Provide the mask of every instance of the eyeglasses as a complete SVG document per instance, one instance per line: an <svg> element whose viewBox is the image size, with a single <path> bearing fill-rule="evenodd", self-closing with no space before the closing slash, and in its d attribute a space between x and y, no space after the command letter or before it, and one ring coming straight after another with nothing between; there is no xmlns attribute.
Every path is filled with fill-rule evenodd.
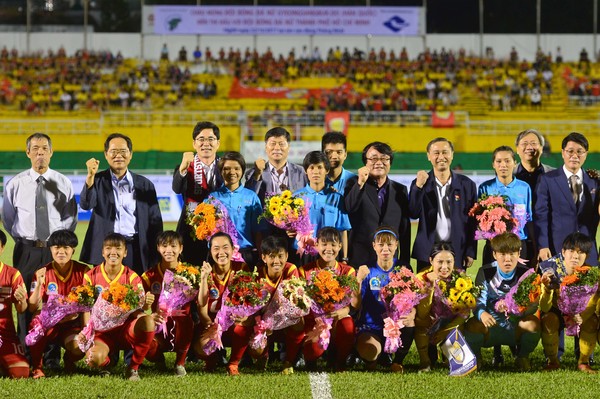
<svg viewBox="0 0 600 399"><path fill-rule="evenodd" d="M562 150L570 157L577 155L576 156L580 157L586 154L587 151L583 150L576 150L570 149L568 150Z"/></svg>
<svg viewBox="0 0 600 399"><path fill-rule="evenodd" d="M371 158L366 158L368 162L375 164L378 162L380 162L384 164L386 164L390 163L391 158L389 157L369 157Z"/></svg>
<svg viewBox="0 0 600 399"><path fill-rule="evenodd" d="M287 148L288 146L288 142L286 141L281 141L277 142L275 141L271 141L267 143L267 147L272 148L274 148L278 146L283 149Z"/></svg>
<svg viewBox="0 0 600 399"><path fill-rule="evenodd" d="M115 150L111 150L107 151L107 154L113 158L115 158L119 155L121 155L123 157L127 157L129 154L130 153L128 149L123 149L117 150L119 149L113 149Z"/></svg>
<svg viewBox="0 0 600 399"><path fill-rule="evenodd" d="M540 147L540 143L536 142L521 142L520 144L519 142L519 147L524 148L531 147L535 149L536 148Z"/></svg>
<svg viewBox="0 0 600 399"><path fill-rule="evenodd" d="M202 137L198 137L194 140L201 144L206 143L212 144L219 140L218 139L214 137L207 137L209 138Z"/></svg>

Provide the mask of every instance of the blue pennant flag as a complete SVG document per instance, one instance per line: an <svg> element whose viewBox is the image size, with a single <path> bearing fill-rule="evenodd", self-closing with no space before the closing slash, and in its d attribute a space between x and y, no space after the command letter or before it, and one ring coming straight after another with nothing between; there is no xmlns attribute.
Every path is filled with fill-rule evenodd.
<svg viewBox="0 0 600 399"><path fill-rule="evenodd" d="M456 327L447 336L441 347L442 351L449 361L449 376L465 376L477 369L477 361L475 356L470 347L469 347L462 334Z"/></svg>

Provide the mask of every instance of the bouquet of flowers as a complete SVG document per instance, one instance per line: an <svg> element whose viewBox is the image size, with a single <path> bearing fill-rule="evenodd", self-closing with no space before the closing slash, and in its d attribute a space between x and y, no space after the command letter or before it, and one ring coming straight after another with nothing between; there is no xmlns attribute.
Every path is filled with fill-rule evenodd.
<svg viewBox="0 0 600 399"><path fill-rule="evenodd" d="M512 287L506 295L495 304L496 311L504 313L508 316L511 315L520 316L533 313L538 307L541 294L541 276L536 273L532 268L520 277L516 285Z"/></svg>
<svg viewBox="0 0 600 399"><path fill-rule="evenodd" d="M267 342L267 331L280 330L296 324L299 320L310 312L312 301L308 295L306 281L297 277L293 277L289 279L282 281L273 295L271 301L266 305L262 317L257 315L257 322L254 328L254 334L250 346L256 350L264 350Z"/></svg>
<svg viewBox="0 0 600 399"><path fill-rule="evenodd" d="M218 349L224 348L221 341L222 333L230 328L235 322L235 318L249 317L265 306L269 299L270 295L262 282L256 281L257 274L243 271L239 271L231 277L230 282L223 293L221 307L216 316L214 322L205 332L202 338L204 352L209 355Z"/></svg>
<svg viewBox="0 0 600 399"><path fill-rule="evenodd" d="M124 324L130 315L142 307L144 294L143 290L139 290L129 285L123 285L119 283L114 283L107 289L103 291L96 301L91 310L91 314L89 322L78 338L78 345L82 352L86 352L93 344L95 331L107 331L120 326Z"/></svg>
<svg viewBox="0 0 600 399"><path fill-rule="evenodd" d="M231 237L234 247L234 252L232 259L236 261L243 261L239 252L238 235L237 230L230 217L226 207L220 201L213 197L209 197L206 201L195 206L193 210L188 210L187 222L192 231L191 235L194 240L209 240L215 233L220 232L226 233Z"/></svg>
<svg viewBox="0 0 600 399"><path fill-rule="evenodd" d="M463 272L458 272L454 271L448 280L439 280L433 285L434 293L431 309L431 313L433 317L433 322L428 332L430 336L434 335L450 321L458 316L467 319L471 311L476 305L476 299L481 291L481 287L475 286L473 280Z"/></svg>
<svg viewBox="0 0 600 399"><path fill-rule="evenodd" d="M310 221L309 212L309 206L301 196L293 196L290 190L285 190L279 195L273 195L265 198L265 205L263 214L259 217L259 221L263 218L273 225L281 229L288 231L293 231L297 232L298 252L301 255L305 253L311 255L317 255L318 253L315 247L315 239L313 235L314 227Z"/></svg>
<svg viewBox="0 0 600 399"><path fill-rule="evenodd" d="M31 323L31 327L25 339L27 345L31 346L38 342L40 338L44 336L47 330L55 326L65 317L72 314L90 311L96 299L94 287L89 284L85 284L73 288L67 296L57 294L49 295L47 301L43 306L41 312L32 319Z"/></svg>
<svg viewBox="0 0 600 399"><path fill-rule="evenodd" d="M165 319L164 323L157 326L157 333L162 331L165 336L167 335L166 326L166 318L181 315L183 306L192 301L197 297L200 284L200 273L197 267L185 263L181 263L173 270L169 269L165 270L163 280L162 289L158 301L158 307Z"/></svg>
<svg viewBox="0 0 600 399"><path fill-rule="evenodd" d="M402 318L408 316L419 302L428 294L424 283L420 280L408 269L403 267L399 267L393 272L389 274L389 283L380 289L380 297L384 304L387 316L384 320L384 329L383 333L386 338L384 349L386 353L396 353L402 342L400 336L401 334L400 329L404 327Z"/></svg>
<svg viewBox="0 0 600 399"><path fill-rule="evenodd" d="M583 266L576 267L573 274L564 276L560 285L559 292L559 296L557 304L559 309L563 314L566 326L566 334L570 336L576 336L579 332L579 325L574 322L573 317L585 310L591 297L595 294L598 288L600 277L600 270L596 267Z"/></svg>
<svg viewBox="0 0 600 399"><path fill-rule="evenodd" d="M330 333L333 323L333 318L326 315L343 308L349 305L352 297L353 292L358 291L358 282L354 276L342 275L335 274L335 271L327 269L321 269L319 270L313 270L309 275L306 290L312 301L311 310L315 316L315 327L306 336L308 341L317 342L323 349L327 349L330 339Z"/></svg>
<svg viewBox="0 0 600 399"><path fill-rule="evenodd" d="M509 231L518 234L519 228L519 220L513 214L513 206L508 203L508 198L504 196L483 195L478 201L469 211L469 216L474 217L477 221L478 227L475 233L475 239L492 239L497 235Z"/></svg>

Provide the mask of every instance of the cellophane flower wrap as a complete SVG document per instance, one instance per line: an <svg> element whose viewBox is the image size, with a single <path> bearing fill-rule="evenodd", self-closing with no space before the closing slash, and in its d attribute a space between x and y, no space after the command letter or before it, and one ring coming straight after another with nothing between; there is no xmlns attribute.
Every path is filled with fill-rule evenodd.
<svg viewBox="0 0 600 399"><path fill-rule="evenodd" d="M565 321L565 331L568 336L577 336L579 332L579 325L573 320L573 316L583 312L586 308L590 299L598 291L598 283L600 279L600 270L596 267L583 266L576 267L573 274L564 276L559 287L559 297L557 303L559 309L562 313Z"/></svg>
<svg viewBox="0 0 600 399"><path fill-rule="evenodd" d="M273 195L265 197L265 204L263 214L259 217L259 221L263 218L273 225L286 231L295 231L298 245L298 252L301 256L305 253L309 255L317 255L316 242L314 236L314 225L311 223L309 215L309 205L303 197L299 196L294 196L291 191L285 190L279 195Z"/></svg>
<svg viewBox="0 0 600 399"><path fill-rule="evenodd" d="M164 273L162 286L162 290L158 299L158 308L166 321L156 327L156 333L162 332L166 337L167 333L166 328L167 318L179 316L182 314L182 308L187 304L197 298L200 284L200 273L197 267L185 263L181 263L173 269L167 269Z"/></svg>
<svg viewBox="0 0 600 399"><path fill-rule="evenodd" d="M250 344L251 347L256 350L264 350L267 342L267 331L273 331L280 330L296 324L305 316L310 312L312 301L307 292L307 284L304 279L297 277L291 277L290 279L284 280L279 284L270 301L265 307L262 316L257 316L257 322L254 328L254 334Z"/></svg>
<svg viewBox="0 0 600 399"><path fill-rule="evenodd" d="M479 199L469 211L469 216L474 217L477 222L477 229L475 233L475 239L478 240L482 239L489 240L493 238L497 235L508 231L519 235L519 220L513 215L513 207L508 201L508 197L505 196L483 195Z"/></svg>
<svg viewBox="0 0 600 399"><path fill-rule="evenodd" d="M230 217L227 209L223 203L217 199L211 196L205 202L197 204L193 209L188 209L187 223L191 228L191 237L195 240L210 240L211 237L218 232L223 232L228 234L232 240L234 248L234 252L231 260L243 262L239 249L239 240L237 230Z"/></svg>
<svg viewBox="0 0 600 399"><path fill-rule="evenodd" d="M451 321L457 317L468 318L471 312L477 305L476 299L481 291L481 287L475 285L471 277L462 272L453 271L451 275L448 279L439 279L433 283L433 296L431 310L430 310L433 321L431 326L428 331L429 336L433 336Z"/></svg>
<svg viewBox="0 0 600 399"><path fill-rule="evenodd" d="M327 349L330 341L333 318L329 317L328 314L350 305L352 294L358 290L358 282L354 276L337 274L334 270L326 269L320 269L309 272L306 289L308 294L312 301L311 310L315 317L315 327L307 333L306 338L309 342L317 342L321 348Z"/></svg>
<svg viewBox="0 0 600 399"><path fill-rule="evenodd" d="M78 337L78 346L84 353L93 346L95 331L107 331L120 326L124 324L131 314L142 308L143 304L144 292L140 289L118 283L114 283L100 294L92 308L89 322Z"/></svg>
<svg viewBox="0 0 600 399"><path fill-rule="evenodd" d="M33 318L30 325L31 327L25 339L27 345L31 346L38 342L40 338L44 336L47 330L55 326L65 317L76 313L89 312L92 307L96 298L94 289L90 284L85 284L73 288L67 296L56 294L49 295L46 303L44 304L40 313Z"/></svg>
<svg viewBox="0 0 600 399"><path fill-rule="evenodd" d="M380 297L384 304L386 310L383 334L386 338L384 349L385 353L395 353L402 344L400 336L401 330L404 326L402 319L409 315L420 301L427 296L427 289L423 281L419 280L409 269L402 267L397 267L394 271L389 274L389 283L380 289Z"/></svg>
<svg viewBox="0 0 600 399"><path fill-rule="evenodd" d="M203 350L205 354L209 355L218 349L222 349L223 345L221 339L223 332L228 330L235 322L235 318L240 318L252 316L266 305L270 297L269 291L265 287L263 282L257 281L257 274L243 271L238 271L232 277L221 298L221 307L217 313L214 322L203 334ZM209 289L211 283L209 280Z"/></svg>
<svg viewBox="0 0 600 399"><path fill-rule="evenodd" d="M534 269L530 269L521 276L518 281L503 298L496 302L495 306L495 310L501 313L505 313L506 317L515 316L522 316L534 313L538 309L541 292L541 276L536 273Z"/></svg>

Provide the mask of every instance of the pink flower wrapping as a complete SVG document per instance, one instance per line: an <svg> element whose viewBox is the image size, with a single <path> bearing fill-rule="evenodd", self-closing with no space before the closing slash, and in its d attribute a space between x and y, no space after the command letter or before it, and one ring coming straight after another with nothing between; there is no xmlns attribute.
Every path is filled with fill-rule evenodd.
<svg viewBox="0 0 600 399"><path fill-rule="evenodd" d="M164 323L157 326L156 333L164 332L165 338L168 334L166 326L168 317L173 317L180 316L182 307L196 298L198 294L198 289L194 288L192 283L182 276L177 275L167 268L164 273L162 288L158 301L158 309L160 309L165 319Z"/></svg>
<svg viewBox="0 0 600 399"><path fill-rule="evenodd" d="M573 321L573 316L582 312L585 310L591 297L595 294L598 289L598 283L591 286L569 286L561 285L560 288L559 298L557 304L559 309L563 314L566 326L565 333L569 336L577 336L579 333L580 326Z"/></svg>
<svg viewBox="0 0 600 399"><path fill-rule="evenodd" d="M310 310L315 316L315 320L316 324L312 331L309 331L306 335L306 340L310 342L317 342L322 349L326 350L330 342L330 333L333 323L333 318L325 316L328 314L350 305L351 299L351 292L349 292L341 302L333 304L333 309L331 312L327 312L320 307L315 301L312 302Z"/></svg>
<svg viewBox="0 0 600 399"><path fill-rule="evenodd" d="M114 305L102 298L102 295L99 295L97 300L92 308L89 322L78 337L78 345L81 351L85 352L93 346L95 334L95 331L107 331L123 325L129 317L132 314L141 308L141 300L139 307L126 312L118 306Z"/></svg>
<svg viewBox="0 0 600 399"><path fill-rule="evenodd" d="M48 301L44 304L40 313L34 317L30 325L31 328L28 333L25 339L27 345L31 346L38 342L40 338L44 336L47 330L55 326L65 317L72 314L90 311L91 308L77 303L71 303L66 301L66 297L62 295L56 294L48 296Z"/></svg>

